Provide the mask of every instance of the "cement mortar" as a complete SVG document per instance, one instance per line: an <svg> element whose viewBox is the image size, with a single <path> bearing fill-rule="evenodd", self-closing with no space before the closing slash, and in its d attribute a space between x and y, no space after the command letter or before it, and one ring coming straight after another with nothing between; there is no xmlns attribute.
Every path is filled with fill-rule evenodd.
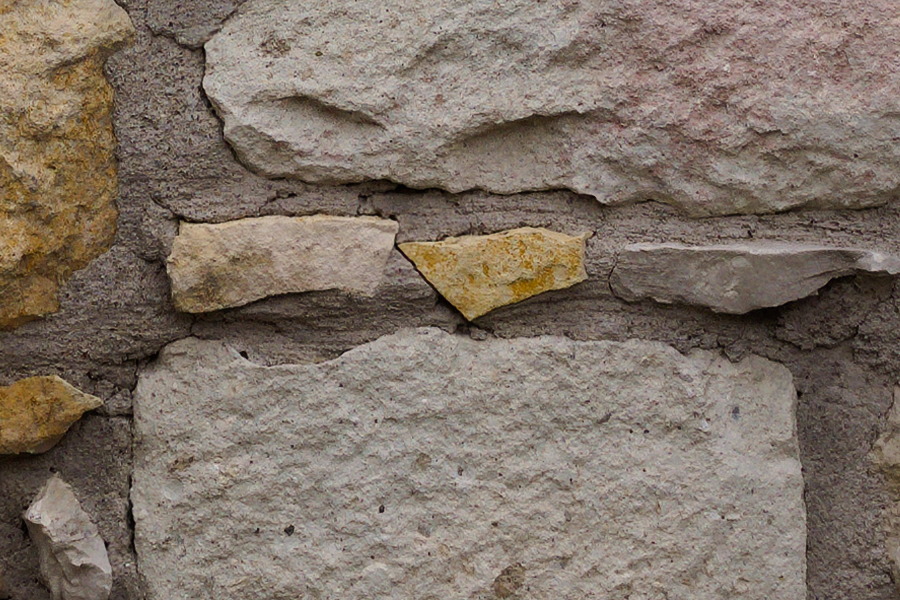
<svg viewBox="0 0 900 600"><path fill-rule="evenodd" d="M848 246L900 253L900 203L861 211L808 211L773 215L692 220L654 202L606 209L593 199L562 191L505 196L411 191L386 182L330 187L261 179L240 165L221 136L221 126L202 93L203 51L178 45L178 33L199 27L214 28L240 1L131 0L124 4L139 31L135 45L111 58L107 72L116 92L115 126L120 145L119 231L113 248L77 274L61 290L61 312L0 335L0 385L29 375L58 374L84 391L104 398L107 408L75 425L60 445L45 455L0 459L0 569L14 600L50 600L49 592L37 582L37 554L22 530L20 514L55 468L71 484L108 543L115 577L113 599L138 599L127 499L130 474L130 401L138 370L166 344L189 335L224 340L262 364L326 359L403 327L431 325L479 338L557 334L585 340L644 338L668 343L683 351L695 348L722 350L733 360L751 352L782 363L793 373L800 396L798 420L808 511L809 600L898 600L883 547L882 511L889 501L880 477L872 471L867 455L884 423L893 385L900 377L900 292L890 280L860 276L831 282L820 294L782 307L741 316L716 315L704 309L619 301L606 285L618 249L631 242L708 244L754 238ZM587 249L588 282L495 311L469 324L430 288L396 250L391 257L389 283L364 302L334 291L277 297L198 318L175 313L163 265L179 220L218 222L261 215L303 215L317 213L382 216L400 222L399 242L488 233L522 226L545 227L572 235L594 230Z"/></svg>

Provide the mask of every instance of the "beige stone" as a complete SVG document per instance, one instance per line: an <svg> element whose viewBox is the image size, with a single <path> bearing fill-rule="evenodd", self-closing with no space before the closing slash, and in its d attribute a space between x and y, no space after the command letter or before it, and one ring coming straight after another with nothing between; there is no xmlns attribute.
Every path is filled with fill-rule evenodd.
<svg viewBox="0 0 900 600"><path fill-rule="evenodd" d="M204 599L501 600L800 600L805 599L806 525L791 373L783 366L754 355L735 363L716 353L697 351L687 355L653 341L581 342L555 336L477 341L435 329L417 329L384 337L323 363L259 365L223 343L189 338L170 345L142 372L135 393L135 459L132 493L136 548L147 600Z"/></svg>
<svg viewBox="0 0 900 600"><path fill-rule="evenodd" d="M588 279L584 265L584 246L591 233L571 236L541 228L526 227L490 235L453 237L439 242L417 242L400 244L399 248L435 288L470 321L499 307L515 303L544 292L566 288Z"/></svg>
<svg viewBox="0 0 900 600"><path fill-rule="evenodd" d="M244 163L265 176L334 184L386 178L418 189L441 188L454 192L478 188L501 194L561 188L591 195L604 204L657 200L695 215L777 212L794 208L861 208L896 199L900 178L900 77L896 49L900 40L897 0L842 2L663 0L386 0L349 2L345 0L247 0L205 46L207 65L204 89L224 123L224 135Z"/></svg>
<svg viewBox="0 0 900 600"><path fill-rule="evenodd" d="M108 600L112 587L112 570L105 544L96 525L82 508L72 489L57 475L53 475L39 493L24 515L29 534L38 551L42 578L55 600Z"/></svg>
<svg viewBox="0 0 900 600"><path fill-rule="evenodd" d="M675 244L635 244L627 246L620 252L610 278L610 286L614 294L627 301L650 299L667 304L673 303L707 307L716 312L742 314L762 308L776 307L812 295L834 278L863 273L885 276L900 275L900 258L885 253L855 248L837 247L760 240L755 242L702 246Z"/></svg>
<svg viewBox="0 0 900 600"><path fill-rule="evenodd" d="M306 217L289 217L275 216L245 219L219 224L182 223L168 260L168 268L175 305L180 311L197 313L244 305L268 296L319 290L337 289L370 296L381 283L385 267L393 247L398 225L395 221L370 217L342 217L317 215Z"/></svg>
<svg viewBox="0 0 900 600"><path fill-rule="evenodd" d="M9 386L0 388L0 454L39 453L49 450L60 440L69 428L74 423L86 412L102 406L102 400L78 390L57 376L42 376L23 379Z"/></svg>
<svg viewBox="0 0 900 600"><path fill-rule="evenodd" d="M15 2L0 1L0 329L12 328L28 320L59 310L57 290L62 282L108 248L115 234L117 185L114 136L111 118L114 94L102 71L106 58L130 38L134 29L127 14L112 0L22 0Z"/></svg>

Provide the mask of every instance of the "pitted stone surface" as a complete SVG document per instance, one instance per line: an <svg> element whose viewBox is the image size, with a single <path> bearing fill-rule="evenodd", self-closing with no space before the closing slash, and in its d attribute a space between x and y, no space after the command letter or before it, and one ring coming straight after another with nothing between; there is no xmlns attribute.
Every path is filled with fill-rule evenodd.
<svg viewBox="0 0 900 600"><path fill-rule="evenodd" d="M895 0L866 2L724 1L603 0L597 1L392 0L365 2L251 0L206 44L207 70L204 87L225 124L225 135L244 162L263 175L326 183L343 183L385 178L418 188L439 187L455 192L476 187L499 193L566 188L612 203L653 199L676 205L695 215L775 212L797 207L868 207L896 197L900 182L900 67L895 50L900 40Z"/></svg>
<svg viewBox="0 0 900 600"><path fill-rule="evenodd" d="M246 219L220 224L182 223L168 260L168 272L172 282L172 294L176 308L185 312L197 313L244 305L268 296L309 291L337 289L364 295L372 295L381 282L398 228L396 221L371 217L341 217L318 215L307 217L286 217L276 216Z"/></svg>
<svg viewBox="0 0 900 600"><path fill-rule="evenodd" d="M880 275L900 275L900 258L878 252L856 249L776 242L756 242L725 245L691 246L680 244L636 244L626 247L619 255L610 279L611 290L618 296L629 301L652 299L658 302L686 304L707 307L717 312L741 314L762 308L776 307L813 294L834 278L861 273Z"/></svg>
<svg viewBox="0 0 900 600"><path fill-rule="evenodd" d="M171 344L141 375L135 398L136 447L133 495L137 550L149 600L329 597L418 599L431 598L563 598L618 597L767 600L805 599L805 519L794 415L795 393L788 369L753 355L736 364L708 351L683 355L666 345L648 342L577 342L559 336L477 342L434 329L406 330L355 349L330 362L266 367L252 363L224 344L191 338Z"/></svg>
<svg viewBox="0 0 900 600"><path fill-rule="evenodd" d="M527 227L489 235L451 238L437 242L413 242L401 244L399 248L434 287L469 320L474 319L496 308L518 302L543 292L567 288L588 279L584 264L585 241L591 235L571 236L541 228Z"/></svg>
<svg viewBox="0 0 900 600"><path fill-rule="evenodd" d="M112 570L105 545L97 527L82 508L71 488L58 476L52 476L23 516L27 527L40 556L41 575L55 600L105 600L109 597L112 586Z"/></svg>
<svg viewBox="0 0 900 600"><path fill-rule="evenodd" d="M24 0L0 3L0 330L15 327L30 319L58 311L57 286L108 248L115 234L117 188L114 135L111 119L113 93L102 71L106 58L132 36L133 28L127 13L112 0Z"/></svg>
<svg viewBox="0 0 900 600"><path fill-rule="evenodd" d="M103 402L100 398L81 392L57 376L23 378L10 386L0 387L0 454L41 453L51 449L84 413L102 406Z"/></svg>

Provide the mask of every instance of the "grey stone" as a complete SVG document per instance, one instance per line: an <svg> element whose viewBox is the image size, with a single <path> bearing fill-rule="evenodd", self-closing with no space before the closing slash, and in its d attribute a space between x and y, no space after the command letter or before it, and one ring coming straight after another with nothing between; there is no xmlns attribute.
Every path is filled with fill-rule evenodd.
<svg viewBox="0 0 900 600"><path fill-rule="evenodd" d="M826 16L813 7L786 0L757 3L733 2L714 11L705 0L682 1L676 11L664 0L561 2L454 0L360 2L251 0L206 44L207 72L203 86L225 124L225 135L242 161L263 176L332 184L385 178L417 188L438 187L456 192L476 187L501 194L562 188L594 196L604 204L658 199L697 215L774 212L799 207L869 207L896 197L900 184L900 77L893 50L900 35L894 0L834 5Z"/></svg>
<svg viewBox="0 0 900 600"><path fill-rule="evenodd" d="M369 217L343 217L316 215L308 217L290 217L272 216L215 224L182 223L167 262L176 309L192 313L205 312L244 305L267 296L308 291L338 289L371 296L382 282L384 270L392 250L398 226L394 221Z"/></svg>
<svg viewBox="0 0 900 600"><path fill-rule="evenodd" d="M855 249L775 242L759 242L704 246L691 246L680 244L632 244L621 251L610 278L610 285L616 295L628 301L650 299L664 303L677 303L701 306L723 313L742 314L761 308L776 307L813 294L834 278L861 273L892 275L900 274L900 258L879 252Z"/></svg>
<svg viewBox="0 0 900 600"><path fill-rule="evenodd" d="M41 575L55 600L105 600L109 597L112 586L112 571L105 545L97 527L81 507L71 488L57 476L52 476L24 515L29 533L39 552Z"/></svg>
<svg viewBox="0 0 900 600"><path fill-rule="evenodd" d="M805 516L794 419L795 393L788 370L754 355L734 364L717 354L699 351L686 356L663 344L647 342L579 342L559 337L477 341L431 329L406 330L357 348L330 362L267 367L252 363L222 343L189 338L170 345L141 375L135 398L135 473L132 493L140 567L149 600L326 597L357 598L516 598L656 597L803 600L805 596Z"/></svg>

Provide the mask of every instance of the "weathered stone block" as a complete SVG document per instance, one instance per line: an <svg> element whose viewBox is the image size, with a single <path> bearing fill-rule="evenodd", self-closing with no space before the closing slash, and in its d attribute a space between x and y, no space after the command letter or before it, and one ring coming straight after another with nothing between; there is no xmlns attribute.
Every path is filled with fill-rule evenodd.
<svg viewBox="0 0 900 600"><path fill-rule="evenodd" d="M434 287L470 321L499 307L515 303L544 292L569 287L587 279L584 263L585 242L591 235L571 236L541 228L527 227L489 235L453 237L437 242L414 242L401 244L399 248Z"/></svg>
<svg viewBox="0 0 900 600"><path fill-rule="evenodd" d="M41 575L55 600L105 600L109 597L112 586L112 571L105 545L97 527L82 508L70 487L57 476L53 476L48 482L25 513L24 518L30 535L39 552Z"/></svg>
<svg viewBox="0 0 900 600"><path fill-rule="evenodd" d="M605 204L653 199L675 205L695 215L774 212L797 207L868 207L896 197L900 181L900 73L895 62L900 33L894 0L828 4L775 0L765 2L630 0L554 2L474 0L388 0L373 2L251 0L206 44L207 70L204 87L225 124L225 135L242 161L264 175L327 183L343 183L385 178L418 188L439 187L455 192L477 187L499 193L564 188L592 195Z"/></svg>
<svg viewBox="0 0 900 600"><path fill-rule="evenodd" d="M775 307L809 296L835 278L860 273L883 275L900 275L900 258L878 252L856 249L776 242L759 242L723 245L693 246L678 244L633 244L620 251L610 279L611 290L618 296L629 301L649 299L664 303L676 303L703 306L718 312L740 314L762 308Z"/></svg>
<svg viewBox="0 0 900 600"><path fill-rule="evenodd" d="M185 312L197 313L244 305L268 296L318 290L337 289L370 296L381 282L398 228L396 221L368 217L342 217L317 215L308 217L287 217L275 216L245 219L219 224L182 223L168 260L168 271L172 284L172 294L176 308Z"/></svg>
<svg viewBox="0 0 900 600"><path fill-rule="evenodd" d="M579 342L559 337L478 341L432 329L406 330L355 349L330 362L266 367L249 362L221 343L187 339L171 344L141 376L135 399L136 448L133 494L137 549L149 600L184 598L395 598L405 600L457 598L690 598L694 600L803 600L805 596L805 519L794 417L795 392L787 369L754 355L735 364L707 351L684 356L667 345L647 342Z"/></svg>
<svg viewBox="0 0 900 600"><path fill-rule="evenodd" d="M59 310L57 287L72 274L108 248L115 234L117 185L114 136L111 118L113 93L102 71L106 58L132 36L134 30L126 12L111 0L23 0L0 5L0 329L12 328L28 320Z"/></svg>
<svg viewBox="0 0 900 600"><path fill-rule="evenodd" d="M25 378L7 387L0 387L0 454L41 453L53 447L73 424L86 412L100 407L103 403L100 398L81 392L57 376Z"/></svg>

